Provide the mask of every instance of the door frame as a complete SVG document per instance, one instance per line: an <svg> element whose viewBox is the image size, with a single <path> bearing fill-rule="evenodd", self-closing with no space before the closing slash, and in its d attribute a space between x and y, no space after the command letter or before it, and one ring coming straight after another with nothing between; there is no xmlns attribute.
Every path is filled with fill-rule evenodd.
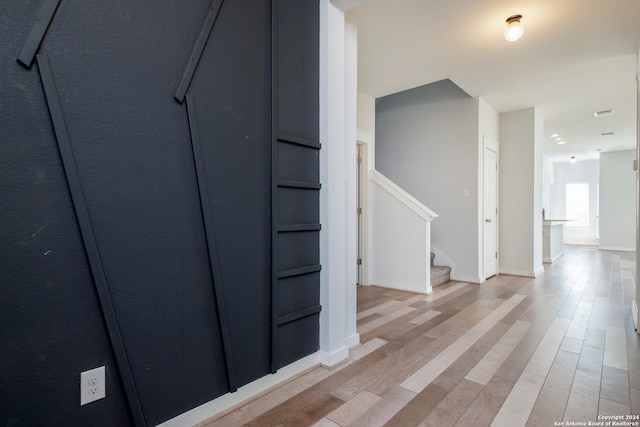
<svg viewBox="0 0 640 427"><path fill-rule="evenodd" d="M357 270L357 279L359 285L370 286L370 266L368 262L368 257L372 252L370 234L370 200L369 171L375 168L374 143L374 138L372 133L361 129L357 129L356 145L360 147L360 154L362 158L362 162L360 166L360 175L356 185L360 184L356 194L358 194L360 206L362 207L361 224L356 226L357 242L357 247L361 260L361 264L356 266Z"/></svg>
<svg viewBox="0 0 640 427"><path fill-rule="evenodd" d="M483 138L482 161L482 185L482 199L480 208L481 210L480 221L482 237L482 241L480 245L482 255L481 258L481 278L483 283L488 277L485 271L485 239L486 239L484 223L485 208L484 204L486 199L484 182L485 178L485 154L488 149L496 153L496 183L495 194L496 206L495 229L496 264L496 275L500 274L499 269L499 190L499 175L500 143L485 135Z"/></svg>

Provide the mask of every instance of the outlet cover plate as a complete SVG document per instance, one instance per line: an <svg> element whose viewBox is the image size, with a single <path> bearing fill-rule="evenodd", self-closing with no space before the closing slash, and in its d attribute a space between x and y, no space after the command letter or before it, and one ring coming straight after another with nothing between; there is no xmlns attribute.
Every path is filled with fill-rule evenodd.
<svg viewBox="0 0 640 427"><path fill-rule="evenodd" d="M80 375L80 404L81 406L106 397L105 370L105 365L97 368L82 372Z"/></svg>

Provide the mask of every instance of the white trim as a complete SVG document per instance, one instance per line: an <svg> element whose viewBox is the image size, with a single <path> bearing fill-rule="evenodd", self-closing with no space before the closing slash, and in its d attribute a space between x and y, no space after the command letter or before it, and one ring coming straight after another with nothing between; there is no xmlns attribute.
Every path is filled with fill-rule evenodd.
<svg viewBox="0 0 640 427"><path fill-rule="evenodd" d="M485 164L485 159L486 149L496 152L496 181L495 196L496 204L495 227L496 265L496 274L498 274L499 268L499 255L500 251L499 244L500 239L499 226L500 219L499 212L499 198L500 190L499 186L500 178L500 143L483 134L482 157L481 155L482 171L479 186L482 186L479 192L482 196L479 200L480 207L479 224L480 243L479 247L480 269L481 275L479 283L483 283L489 276L485 271L485 255L484 251L485 247L484 242L485 237L484 216L485 212L484 207L485 196L484 192Z"/></svg>
<svg viewBox="0 0 640 427"><path fill-rule="evenodd" d="M533 277L533 278L537 277L544 272L544 266L539 266L541 267L537 268L535 272L531 272L519 270L503 269L499 269L499 274L511 275L518 276L529 277Z"/></svg>
<svg viewBox="0 0 640 427"><path fill-rule="evenodd" d="M598 249L601 250L612 251L631 252L635 252L636 250L636 248L632 248L628 247L625 248L621 247L614 247L602 246L598 246Z"/></svg>
<svg viewBox="0 0 640 427"><path fill-rule="evenodd" d="M319 360L321 364L329 367L334 366L348 357L349 353L349 348L350 347L346 346L339 349L332 353L323 352L319 352ZM359 335L358 337L358 343L359 341Z"/></svg>
<svg viewBox="0 0 640 427"><path fill-rule="evenodd" d="M634 323L634 327L637 333L640 333L640 332L638 328L639 325L638 324L639 319L638 318L638 308L636 302L636 300L632 300L632 318Z"/></svg>
<svg viewBox="0 0 640 427"><path fill-rule="evenodd" d="M474 277L461 275L451 274L450 277L452 281L467 282L467 283L480 284L484 282L480 277ZM498 272L496 275L499 274Z"/></svg>
<svg viewBox="0 0 640 427"><path fill-rule="evenodd" d="M387 288L402 290L422 294L429 295L433 293L431 286L426 287L422 285L419 286L414 283L397 282L391 280L377 279L375 285L377 286Z"/></svg>
<svg viewBox="0 0 640 427"><path fill-rule="evenodd" d="M357 141L362 143L369 144L373 144L373 135L371 132L358 128L357 131Z"/></svg>
<svg viewBox="0 0 640 427"><path fill-rule="evenodd" d="M370 179L380 186L382 188L389 193L423 219L429 222L438 217L439 215L434 212L382 174L376 170L370 170Z"/></svg>
<svg viewBox="0 0 640 427"><path fill-rule="evenodd" d="M320 363L320 356L318 352L290 364L282 368L274 374L270 374L241 387L235 393L228 393L168 420L158 425L158 427L182 427L195 425L243 403L247 400L300 374L319 365Z"/></svg>
<svg viewBox="0 0 640 427"><path fill-rule="evenodd" d="M346 343L348 348L350 349L356 346L360 345L360 334L356 333L348 337L347 336Z"/></svg>
<svg viewBox="0 0 640 427"><path fill-rule="evenodd" d="M559 252L556 255L551 258L544 258L542 259L543 263L552 263L564 255L564 251L563 250Z"/></svg>
<svg viewBox="0 0 640 427"><path fill-rule="evenodd" d="M374 152L375 148L374 140L374 136L371 132L358 128L356 142L364 147L366 164L360 166L364 169L361 177L362 179L361 185L362 189L363 209L362 217L363 225L362 235L361 237L364 241L362 259L363 267L362 265L363 276L360 285L367 286L371 286L371 268L370 257L373 252L371 231L370 227L372 207L371 200L371 192L369 182L369 171L375 168L375 156Z"/></svg>

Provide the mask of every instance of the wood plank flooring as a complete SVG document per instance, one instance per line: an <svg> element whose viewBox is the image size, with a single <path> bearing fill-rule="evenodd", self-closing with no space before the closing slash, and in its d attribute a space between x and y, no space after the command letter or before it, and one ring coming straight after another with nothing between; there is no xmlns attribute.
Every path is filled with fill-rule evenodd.
<svg viewBox="0 0 640 427"><path fill-rule="evenodd" d="M332 368L317 367L233 410L202 423L201 427L236 426L284 427L305 426L445 426L555 426L562 422L596 422L601 415L640 415L640 338L634 331L631 316L635 271L635 253L601 251L587 247L566 247L564 256L553 264L545 265L545 273L536 279L503 275L497 276L480 285L452 281L436 288L430 296L375 287L358 287L358 329L362 344L351 350L348 360Z"/></svg>

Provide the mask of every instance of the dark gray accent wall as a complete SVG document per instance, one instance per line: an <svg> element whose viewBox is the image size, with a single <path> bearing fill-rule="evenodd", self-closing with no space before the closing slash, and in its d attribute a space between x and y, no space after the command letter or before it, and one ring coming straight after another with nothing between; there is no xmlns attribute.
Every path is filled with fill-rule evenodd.
<svg viewBox="0 0 640 427"><path fill-rule="evenodd" d="M224 0L187 90L195 106L208 198L199 192L187 107L174 98L212 3L208 0L158 2L118 0L110 2L61 0L37 51L47 56L101 263L139 405L137 409L125 391L108 322L96 286L61 157L37 63L27 69L17 59L46 0L6 0L0 22L0 352L0 425L155 425L247 383L318 349L318 310L319 278L309 272L297 283L286 282L282 293L276 291L274 264L293 269L311 265L318 268L318 189L277 184L282 179L310 184L318 181L318 66L318 2ZM79 403L79 372L105 365L107 398L81 407ZM221 277L214 283L202 204L208 199ZM307 229L285 232L296 236L279 246L280 235L274 231L274 214L292 224L304 223ZM282 124L304 151L279 150ZM226 358L222 335L228 332L231 358ZM228 329L221 324L220 303L225 307ZM279 332L273 325L284 319L290 328ZM275 311L275 298L290 311ZM237 384L230 384L228 372L233 367ZM289 167L278 170L277 159ZM276 177L273 170L291 171ZM214 285L222 287L221 295L214 293Z"/></svg>

